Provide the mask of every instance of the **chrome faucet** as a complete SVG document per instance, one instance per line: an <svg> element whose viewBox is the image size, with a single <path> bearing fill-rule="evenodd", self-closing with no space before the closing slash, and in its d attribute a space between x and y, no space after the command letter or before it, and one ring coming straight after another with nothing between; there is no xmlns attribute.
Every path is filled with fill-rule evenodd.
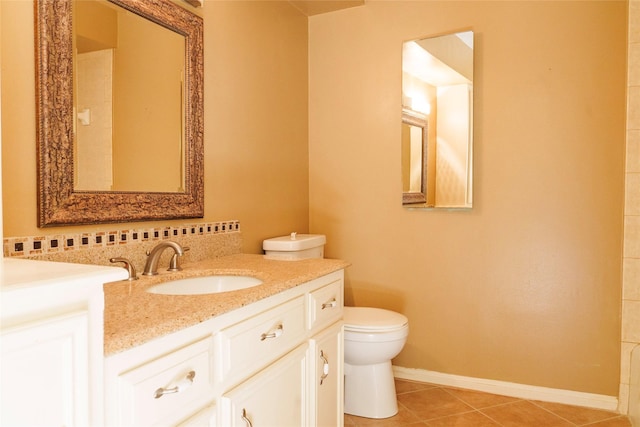
<svg viewBox="0 0 640 427"><path fill-rule="evenodd" d="M148 257L144 268L143 275L150 276L157 275L157 268L158 262L163 251L167 248L172 248L177 256L181 256L184 255L184 249L179 244L172 241L165 241L156 245L152 250L147 252Z"/></svg>

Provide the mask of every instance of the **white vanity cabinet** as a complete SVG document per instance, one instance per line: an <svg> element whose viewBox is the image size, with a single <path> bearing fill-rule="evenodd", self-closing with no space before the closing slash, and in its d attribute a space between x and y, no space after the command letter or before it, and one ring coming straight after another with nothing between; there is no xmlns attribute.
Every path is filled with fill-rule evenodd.
<svg viewBox="0 0 640 427"><path fill-rule="evenodd" d="M343 280L332 282L311 292L307 295L309 311L307 316L308 326L312 335L309 341L310 351L309 390L310 398L313 403L310 407L310 425L320 427L343 426L343 327L342 323L343 309Z"/></svg>
<svg viewBox="0 0 640 427"><path fill-rule="evenodd" d="M343 379L342 374L343 356L342 345L343 278L341 271L340 274L326 276L306 284L300 296L230 328L251 331L252 325L262 325L260 329L251 334L253 339L238 341L236 347L224 345L230 340L225 339L226 329L217 334L222 337L219 351L223 358L235 351L241 361L250 357L260 369L241 383L224 393L220 400L220 425L237 427L266 426L339 426L343 425L342 398ZM245 376L253 370L244 368ZM270 347L260 347L266 341ZM287 313L296 313L292 316L287 319ZM240 371L232 379L240 377Z"/></svg>
<svg viewBox="0 0 640 427"><path fill-rule="evenodd" d="M89 425L89 415L88 316L86 312L78 311L31 322L2 332L2 360L1 367L2 389L1 395L2 411L0 418L2 425Z"/></svg>
<svg viewBox="0 0 640 427"><path fill-rule="evenodd" d="M343 426L342 401L343 395L342 360L343 271L339 270L198 324L106 358L105 362L106 384L106 425L190 425L229 427L270 426L286 427ZM155 394L157 389L176 391L157 398ZM195 374L191 380L185 380L191 371Z"/></svg>
<svg viewBox="0 0 640 427"><path fill-rule="evenodd" d="M320 427L343 426L343 332L341 323L337 323L310 339L310 351L313 356L309 381L311 401L316 403L311 408L309 416L312 421L308 424Z"/></svg>
<svg viewBox="0 0 640 427"><path fill-rule="evenodd" d="M6 259L2 262L0 308L1 318L0 345L1 349L0 426L38 426L53 425L78 426L101 425L103 416L102 395L103 327L102 318L103 298L102 283L125 278L127 273L122 269L13 259Z"/></svg>
<svg viewBox="0 0 640 427"><path fill-rule="evenodd" d="M311 425L308 421L306 379L309 360L308 345L302 345L260 371L238 386L225 393L221 399L221 425L232 427L268 426L306 426Z"/></svg>

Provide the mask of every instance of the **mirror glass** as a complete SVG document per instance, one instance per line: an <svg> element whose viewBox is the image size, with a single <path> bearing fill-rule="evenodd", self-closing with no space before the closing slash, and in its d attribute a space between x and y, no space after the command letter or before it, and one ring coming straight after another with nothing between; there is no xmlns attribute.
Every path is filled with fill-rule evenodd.
<svg viewBox="0 0 640 427"><path fill-rule="evenodd" d="M203 19L169 0L37 0L36 5L36 45L38 168L38 226L50 226L202 217L204 213L203 84Z"/></svg>
<svg viewBox="0 0 640 427"><path fill-rule="evenodd" d="M99 191L141 191L184 192L184 138L183 119L184 109L185 37L106 0L76 1L73 9L74 47L74 109L76 114L74 148L74 188L78 190Z"/></svg>
<svg viewBox="0 0 640 427"><path fill-rule="evenodd" d="M473 130L473 31L458 33L410 41L403 43L402 66L403 70L402 87L402 144L403 206L415 208L472 208Z"/></svg>

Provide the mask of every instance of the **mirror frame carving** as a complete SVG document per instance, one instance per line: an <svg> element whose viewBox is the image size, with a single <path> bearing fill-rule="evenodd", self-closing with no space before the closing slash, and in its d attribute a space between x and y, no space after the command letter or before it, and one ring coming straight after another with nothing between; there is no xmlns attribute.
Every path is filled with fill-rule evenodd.
<svg viewBox="0 0 640 427"><path fill-rule="evenodd" d="M38 227L204 217L204 104L203 23L202 18L167 0L113 0L109 1L184 36L186 41L185 70L185 189L184 193L142 192L73 191L74 175L73 59L72 0L36 0L35 4L36 24L36 75L38 190Z"/></svg>
<svg viewBox="0 0 640 427"><path fill-rule="evenodd" d="M405 108L402 109L402 124L405 124L421 128L422 132L422 155L420 160L422 165L421 186L421 192L403 192L402 197L402 201L403 205L419 204L423 204L427 202L427 139L427 121L421 114Z"/></svg>

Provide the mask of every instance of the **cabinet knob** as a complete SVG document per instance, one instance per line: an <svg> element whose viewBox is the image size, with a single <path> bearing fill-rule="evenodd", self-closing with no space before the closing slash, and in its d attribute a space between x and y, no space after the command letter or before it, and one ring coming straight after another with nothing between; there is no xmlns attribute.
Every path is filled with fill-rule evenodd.
<svg viewBox="0 0 640 427"><path fill-rule="evenodd" d="M326 379L329 373L329 361L322 350L320 352L320 359L321 359L323 363L323 367L322 374L320 378L320 385L322 385L324 380Z"/></svg>
<svg viewBox="0 0 640 427"><path fill-rule="evenodd" d="M271 338L277 338L282 335L283 331L283 324L279 323L275 328L273 328L268 332L262 334L260 340L263 341L266 339Z"/></svg>
<svg viewBox="0 0 640 427"><path fill-rule="evenodd" d="M157 389L154 394L154 398L157 399L161 397L166 394L179 393L177 392L183 391L193 385L193 381L195 377L195 371L190 371L185 378L179 381L174 387L170 388L161 388L163 387Z"/></svg>
<svg viewBox="0 0 640 427"><path fill-rule="evenodd" d="M332 298L332 299L322 304L321 308L323 310L327 308L334 308L337 306L337 302L335 298Z"/></svg>

